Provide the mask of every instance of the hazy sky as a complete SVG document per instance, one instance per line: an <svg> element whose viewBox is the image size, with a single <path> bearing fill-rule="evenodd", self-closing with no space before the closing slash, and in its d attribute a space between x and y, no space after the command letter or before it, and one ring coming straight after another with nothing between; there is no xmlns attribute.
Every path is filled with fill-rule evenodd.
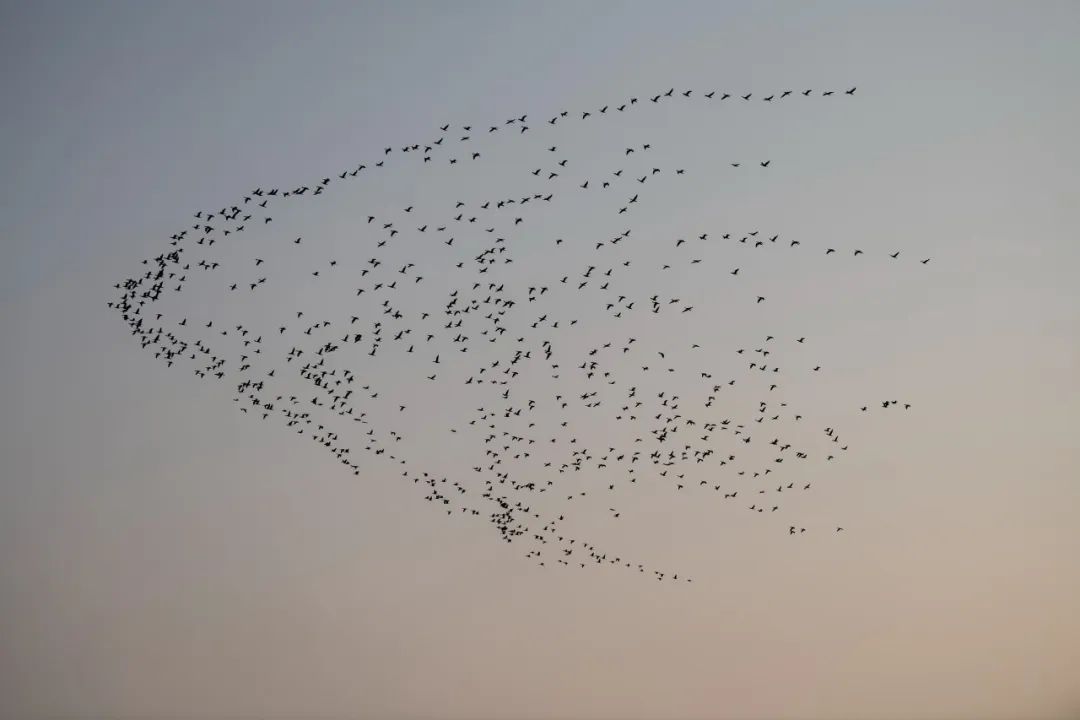
<svg viewBox="0 0 1080 720"><path fill-rule="evenodd" d="M1080 5L1073 3L510 3L229 3L0 3L0 679L0 717L730 718L1068 718L1080 712L1080 242L1080 93ZM626 502L627 524L601 514L581 519L580 531L647 563L693 574L695 584L674 586L615 569L573 572L537 567L487 525L433 513L396 469L373 465L358 479L305 439L238 413L228 390L153 360L105 305L114 283L137 272L199 208L220 208L255 187L307 183L434 132L444 122L485 127L526 111L536 118L674 87L744 92L858 86L858 95L829 104L735 106L723 115L646 115L625 137L654 142L664 158L687 168L691 186L634 226L638 238L756 228L806 242L934 258L928 266L780 261L755 266L771 300L760 312L705 276L681 275L674 285L700 305L692 331L708 353L759 341L761 333L806 334L828 371L820 386L790 391L804 405L842 424L854 450L827 473L801 476L824 487L798 511L802 523L844 524L846 535L810 534L798 542L730 506L642 494ZM510 164L466 186L405 173L287 220L335 248L371 210L483 193ZM599 162L624 136L568 135L575 163ZM451 439L420 436L430 469L449 474L460 459ZM911 413L859 418L856 405L887 396L911 401ZM774 160L767 176L713 172L712 160ZM300 296L277 294L274 302L243 308L268 322ZM531 272L560 271L556 256L523 249ZM322 289L302 298L310 314L331 302ZM384 367L412 402L424 394ZM588 221L582 208L562 218L573 230ZM645 261L669 257L659 244L642 250Z"/></svg>

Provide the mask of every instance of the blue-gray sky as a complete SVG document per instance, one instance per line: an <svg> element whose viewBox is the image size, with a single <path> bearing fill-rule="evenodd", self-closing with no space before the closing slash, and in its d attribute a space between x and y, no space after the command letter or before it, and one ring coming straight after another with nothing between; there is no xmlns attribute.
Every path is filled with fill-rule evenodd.
<svg viewBox="0 0 1080 720"><path fill-rule="evenodd" d="M1075 3L673 3L518 3L232 3L6 3L0 6L0 634L0 716L21 717L900 718L1073 717L1080 709L1080 561L1080 442L1080 251L1078 228L1080 9ZM806 242L934 257L921 273L822 261L769 263L770 310L757 314L687 273L680 287L714 315L696 317L710 353L768 331L808 334L832 372L820 390L793 391L802 403L845 422L856 453L819 478L825 489L800 511L804 521L844 524L846 536L811 536L798 545L728 507L648 496L626 503L631 523L583 517L581 531L655 564L693 571L695 585L671 587L617 572L550 573L494 539L490 527L433 514L392 471L355 478L311 443L237 413L228 392L152 360L105 307L113 283L137 271L198 208L219 207L256 186L308 182L432 132L443 123L488 125L513 115L586 107L673 87L734 91L859 86L850 103L690 116L677 133L657 118L635 127L696 179L678 214L655 213L635 231L668 240L694 230L761 227ZM404 174L298 219L308 235L345 236L367 214L403 200L429 201L444 186ZM882 393L912 401L912 413L864 425L846 411ZM768 176L708 174L705 158L774 159ZM432 438L427 451L436 469L455 460L451 441ZM606 137L581 136L581 152L597 153ZM555 258L534 253L534 270L558 270ZM483 180L455 190L482 193Z"/></svg>

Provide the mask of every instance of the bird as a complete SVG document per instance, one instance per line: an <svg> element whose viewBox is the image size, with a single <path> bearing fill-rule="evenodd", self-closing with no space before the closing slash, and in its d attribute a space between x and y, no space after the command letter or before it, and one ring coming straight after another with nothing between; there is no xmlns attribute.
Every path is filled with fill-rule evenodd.
<svg viewBox="0 0 1080 720"><path fill-rule="evenodd" d="M717 108L696 98L727 100L729 92L671 88L655 94L594 99L541 116L548 121L529 133L524 112L474 125L432 122L439 132L353 159L297 185L249 190L165 237L138 272L115 283L108 301L140 346L171 367L185 367L232 399L243 415L281 424L305 442L310 439L352 475L397 477L426 504L491 527L493 538L518 548L546 571L610 564L665 581L691 582L682 568L651 567L576 534L601 481L612 499L608 513L625 524L633 519L619 501L644 485L693 497L695 503L792 490L842 462L854 441L831 426L824 430L832 455L813 444L814 415L792 386L822 380L820 358L794 358L794 352L830 352L819 337L804 346L815 309L814 282L787 287L766 307L747 314L738 302L765 303L766 297L742 288L799 258L782 253L802 244L765 227L737 232L738 215L705 217L706 227L656 236L659 216L681 228L693 219L678 213L680 198L723 189L724 163L740 169L709 142L695 146L694 165L679 162L663 141L677 122ZM775 511L785 516L772 530L801 537L815 508L758 501L750 507L764 528ZM343 182L380 172L336 210L352 221L307 226ZM877 400L840 410L871 430L879 412L905 402ZM792 112L784 98L813 91L767 90L757 94L778 119ZM830 272L872 273L876 250L857 263L830 262ZM730 315L765 341L731 346ZM892 282L921 275L896 262ZM766 479L780 483L743 491L737 484ZM753 261L734 258L725 265L725 254L756 250ZM598 153L579 152L592 129ZM621 182L637 186L627 196L615 192ZM639 121L650 113L663 113L665 122ZM259 206L267 213L245 218L246 209ZM251 268L266 265L265 277L252 277ZM223 291L247 285L252 295ZM609 188L623 201L604 199ZM744 112L767 108L747 102Z"/></svg>

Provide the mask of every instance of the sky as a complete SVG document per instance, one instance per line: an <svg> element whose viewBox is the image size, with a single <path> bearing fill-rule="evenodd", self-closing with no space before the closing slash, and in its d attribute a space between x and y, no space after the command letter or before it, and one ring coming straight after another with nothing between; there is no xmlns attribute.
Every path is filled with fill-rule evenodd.
<svg viewBox="0 0 1080 720"><path fill-rule="evenodd" d="M0 717L39 718L730 718L1068 718L1080 714L1080 522L1080 311L1080 217L1079 5L1072 3L222 3L4 3L0 6L0 473ZM542 117L675 88L748 92L854 86L857 94L827 102L647 108L613 133L599 125L558 136L574 167L606 167L626 144L652 142L659 162L688 169L684 186L662 184L632 225L637 290L680 294L696 311L662 326L630 318L612 339L635 333L663 344L693 341L721 374L736 366L730 349L805 334L808 346L776 352L787 363L821 362L821 382L785 385L785 397L841 428L852 446L841 462L793 476L822 488L791 510L812 532L793 542L782 527L701 495L628 491L616 522L599 500L573 529L639 562L693 576L694 584L675 585L616 568L541 568L483 523L433 512L396 468L365 457L360 477L290 430L238 412L230 390L154 360L105 303L200 210L233 203L256 186L294 187L373 159L447 123L485 127L529 112L536 141L484 138L485 172L388 170L386 178L277 217L267 243L304 233L308 250L274 244L266 272L307 271L335 255L345 271L368 258L355 247L367 216L487 197L546 151ZM472 400L431 392L390 355L373 369L414 414L393 419L420 471L469 472L468 445L444 432L448 418ZM344 313L329 284L277 285L236 303L208 288L163 311L271 324L301 305L312 318ZM678 258L672 239L756 228L815 247L864 248L864 258L752 254L739 246L691 245L711 269L742 266L748 289L681 264L669 279L645 270ZM537 233L591 236L606 227L593 206L575 199ZM401 251L425 270L424 298L440 298L459 281L418 244ZM520 246L515 278L566 274L557 252ZM898 397L913 408L859 416L859 405ZM571 416L583 433L619 435L579 408ZM587 348L609 324L565 334L567 346Z"/></svg>

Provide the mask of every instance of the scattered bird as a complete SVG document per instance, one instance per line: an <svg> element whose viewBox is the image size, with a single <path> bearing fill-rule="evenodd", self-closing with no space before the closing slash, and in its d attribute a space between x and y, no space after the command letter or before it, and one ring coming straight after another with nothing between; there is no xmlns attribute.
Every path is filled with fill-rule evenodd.
<svg viewBox="0 0 1080 720"><path fill-rule="evenodd" d="M168 249L142 262L141 273L116 284L117 296L109 302L144 350L230 392L241 412L308 437L356 476L399 478L439 511L489 522L501 541L526 545L526 557L545 567L624 566L668 582L692 582L684 573L648 568L592 543L563 521L605 487L613 505L636 485L659 484L733 512L737 493L754 494L803 490L849 447L837 428L827 427L816 442L795 429L812 427L812 412L787 408L786 388L807 377L819 344L769 326L761 341L726 355L723 333L709 327L708 294L690 290L695 278L733 294L729 311L767 327L783 297L757 309L767 299L747 287L768 277L764 264L781 256L799 262L800 241L777 243L778 233L702 228L659 239L646 214L689 179L708 184L707 169L744 166L727 158L687 169L665 164L661 136L635 136L625 123L637 113L716 112L716 91L670 90L554 114L530 133L526 113L476 127L433 123L434 133L294 187L256 188L218 210L198 210L188 228L170 235ZM477 197L424 196L411 205L375 206L365 188L352 201L363 208L339 237L283 237L291 208L313 207L340 182L356 188L377 187L391 171L449 173L451 189L471 187L467 177L517 147L531 151L532 163L506 166L516 177ZM585 122L604 128L608 138L636 138L610 149L625 168L566 151L558 136ZM611 221L612 229L553 238L546 223L566 203L578 203ZM760 500L749 506L758 520L794 536L833 525L795 518L805 508ZM468 466L444 473L427 466L430 427L450 422L445 429ZM785 113L792 103L818 102L834 92L776 90L738 108L745 112ZM216 304L222 290L246 289L223 297L253 299L265 313L283 313L265 324L221 321L234 313ZM342 301L321 309L310 306L319 294L289 292L290 272ZM655 328L684 329L688 335L681 351L646 333ZM726 272L716 265L728 251L760 253ZM876 400L860 408L868 424L898 402ZM852 248L861 268L881 255ZM618 428L620 440L600 440L596 428ZM629 520L626 508L610 507L610 519ZM665 252L659 262L649 249L658 239Z"/></svg>

